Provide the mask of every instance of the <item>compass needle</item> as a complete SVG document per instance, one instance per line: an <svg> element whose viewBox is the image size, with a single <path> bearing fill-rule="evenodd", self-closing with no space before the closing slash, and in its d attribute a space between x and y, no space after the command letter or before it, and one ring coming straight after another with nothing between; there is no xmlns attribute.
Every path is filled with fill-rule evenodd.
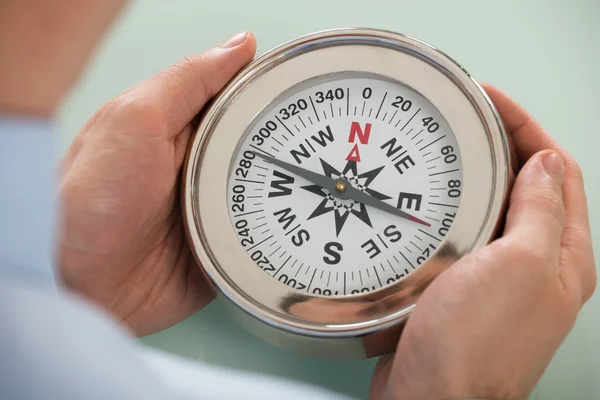
<svg viewBox="0 0 600 400"><path fill-rule="evenodd" d="M183 179L182 204L187 237L194 256L243 325L267 341L308 355L361 358L394 351L400 329L387 329L405 320L430 281L458 258L494 238L510 182L508 144L495 109L477 83L460 66L434 48L410 37L390 32L365 29L341 29L312 34L277 47L256 60L233 79L207 108L188 148Z"/></svg>
<svg viewBox="0 0 600 400"><path fill-rule="evenodd" d="M365 193L353 187L350 182L333 179L293 165L289 163L259 153L251 150L254 155L262 158L274 164L327 190L332 196L341 197L359 202L365 205L373 207L389 213L421 224L427 226L432 225L408 213L398 209L386 203L374 196ZM337 186L342 182L344 183L344 191L339 191ZM384 195L379 195L384 198L390 198Z"/></svg>

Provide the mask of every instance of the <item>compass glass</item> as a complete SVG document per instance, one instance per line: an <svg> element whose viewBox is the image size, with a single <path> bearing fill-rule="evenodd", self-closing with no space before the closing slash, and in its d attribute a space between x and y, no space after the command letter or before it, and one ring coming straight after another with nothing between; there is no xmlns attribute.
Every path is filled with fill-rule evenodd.
<svg viewBox="0 0 600 400"><path fill-rule="evenodd" d="M460 203L462 188L461 156L455 136L441 114L427 99L403 84L372 75L345 72L321 77L298 84L264 107L248 128L239 145L230 165L227 199L231 222L240 243L259 269L284 284L301 291L324 296L345 296L375 291L405 277L429 259L440 246L453 222Z"/></svg>

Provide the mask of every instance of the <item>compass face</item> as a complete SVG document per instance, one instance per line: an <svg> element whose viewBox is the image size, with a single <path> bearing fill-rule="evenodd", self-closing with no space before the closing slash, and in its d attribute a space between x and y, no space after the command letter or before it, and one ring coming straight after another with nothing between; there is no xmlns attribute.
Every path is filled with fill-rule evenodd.
<svg viewBox="0 0 600 400"><path fill-rule="evenodd" d="M306 355L361 358L394 352L401 324L410 315L420 295L440 273L464 256L488 243L498 234L513 177L510 167L510 148L499 115L480 85L459 65L432 46L405 35L373 29L339 29L311 34L283 44L256 59L235 77L206 108L188 149L182 181L182 208L187 238L192 254L239 323L268 342Z"/></svg>
<svg viewBox="0 0 600 400"><path fill-rule="evenodd" d="M408 275L431 257L452 225L461 200L462 186L461 154L455 136L442 116L430 102L407 86L375 75L341 73L306 81L292 88L264 108L254 120L239 145L230 167L227 195L230 219L240 244L255 263L256 269L297 290L324 296L347 296L378 290Z"/></svg>

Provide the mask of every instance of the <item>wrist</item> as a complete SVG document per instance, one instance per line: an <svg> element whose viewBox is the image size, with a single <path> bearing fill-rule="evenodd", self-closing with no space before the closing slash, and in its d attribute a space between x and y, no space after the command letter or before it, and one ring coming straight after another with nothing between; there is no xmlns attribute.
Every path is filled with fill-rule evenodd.
<svg viewBox="0 0 600 400"><path fill-rule="evenodd" d="M465 375L455 379L449 376L454 374L450 374L443 378L438 377L434 378L411 379L410 381L401 377L390 377L387 387L381 400L419 400L423 399L440 400L527 400L528 394L522 390L515 390L508 384L499 383L492 385L485 384L486 378L481 379L477 378L473 375L470 377Z"/></svg>

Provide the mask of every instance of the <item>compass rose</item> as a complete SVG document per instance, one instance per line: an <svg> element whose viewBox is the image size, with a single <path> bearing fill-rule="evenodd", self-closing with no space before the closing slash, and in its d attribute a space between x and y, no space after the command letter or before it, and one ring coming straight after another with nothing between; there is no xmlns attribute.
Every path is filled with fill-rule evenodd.
<svg viewBox="0 0 600 400"><path fill-rule="evenodd" d="M352 214L371 228L372 226L371 221L366 206L359 202L349 199L340 199L335 197L327 190L318 185L312 185L302 186L301 188L319 196L323 198L312 213L308 218L309 220L316 217L332 212L334 214L336 229L336 235L338 237L348 217ZM353 161L348 161L341 173L321 158L320 161L323 172L327 177L334 179L339 179L341 184L345 181L350 182L353 186L362 191L379 200L386 200L392 198L368 187L385 167L383 166L359 174L358 169L357 162Z"/></svg>

